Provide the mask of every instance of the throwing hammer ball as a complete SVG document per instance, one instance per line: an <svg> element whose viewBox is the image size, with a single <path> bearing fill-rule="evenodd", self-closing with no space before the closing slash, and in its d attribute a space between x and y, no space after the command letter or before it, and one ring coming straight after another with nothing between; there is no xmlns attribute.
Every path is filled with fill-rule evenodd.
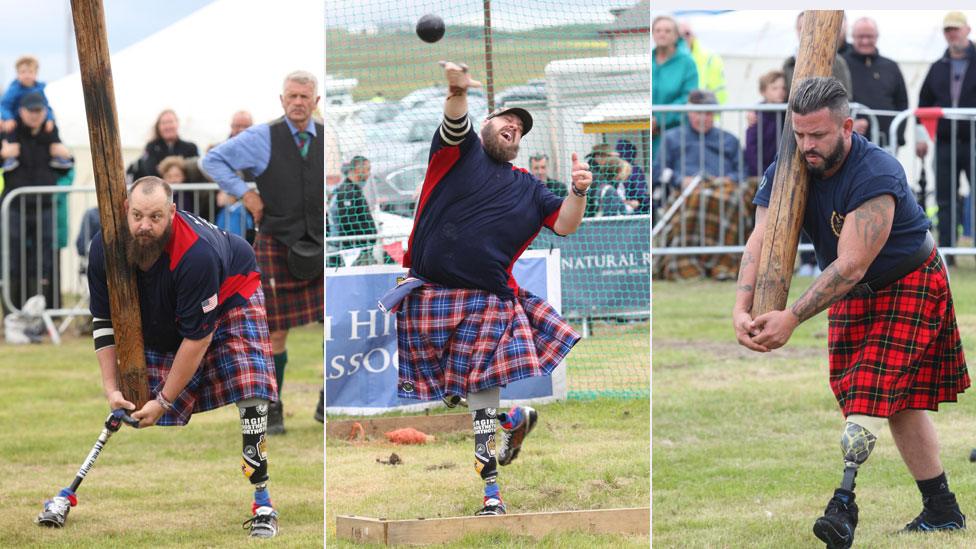
<svg viewBox="0 0 976 549"><path fill-rule="evenodd" d="M434 43L440 40L445 35L445 26L443 21L439 16L432 14L427 14L419 19L416 26L416 32L420 39L428 43Z"/></svg>

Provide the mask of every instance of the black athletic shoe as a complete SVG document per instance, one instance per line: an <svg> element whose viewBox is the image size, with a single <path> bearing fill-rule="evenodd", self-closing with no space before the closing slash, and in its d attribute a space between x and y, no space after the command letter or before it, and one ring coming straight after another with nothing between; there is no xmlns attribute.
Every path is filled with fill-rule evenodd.
<svg viewBox="0 0 976 549"><path fill-rule="evenodd" d="M854 537L854 533L858 520L858 508L854 501L855 493L846 490L837 489L825 509L824 515L816 520L813 529L814 534L825 543L828 549L847 549L851 547Z"/></svg>
<svg viewBox="0 0 976 549"><path fill-rule="evenodd" d="M320 394L314 415L314 419L320 423L324 423L324 390L320 390Z"/></svg>
<svg viewBox="0 0 976 549"><path fill-rule="evenodd" d="M503 429L501 439L502 437L500 448L498 452L498 465L507 465L513 461L518 456L520 449L525 437L530 433L537 421L538 415L536 411L532 408L527 406L521 406L522 417L522 421L509 430ZM508 413L512 415L516 407L514 407Z"/></svg>
<svg viewBox="0 0 976 549"><path fill-rule="evenodd" d="M911 522L906 525L902 532L927 532L943 530L957 530L966 528L965 516L961 512L954 494L950 493L942 494L923 499L923 511Z"/></svg>
<svg viewBox="0 0 976 549"><path fill-rule="evenodd" d="M283 419L283 407L282 402L278 401L269 404L267 423L267 434L272 435L285 434L285 429Z"/></svg>
<svg viewBox="0 0 976 549"><path fill-rule="evenodd" d="M66 522L71 506L70 500L65 497L57 496L45 502L44 509L34 521L41 526L56 528L62 528Z"/></svg>
<svg viewBox="0 0 976 549"><path fill-rule="evenodd" d="M272 507L266 506L262 506L255 509L252 517L243 523L243 529L249 529L249 537L264 538L272 538L276 536L278 523L278 513Z"/></svg>
<svg viewBox="0 0 976 549"><path fill-rule="evenodd" d="M475 513L475 516L485 516L502 515L506 514L506 509L504 504L499 498L490 498L486 497L484 500L484 505L482 509Z"/></svg>

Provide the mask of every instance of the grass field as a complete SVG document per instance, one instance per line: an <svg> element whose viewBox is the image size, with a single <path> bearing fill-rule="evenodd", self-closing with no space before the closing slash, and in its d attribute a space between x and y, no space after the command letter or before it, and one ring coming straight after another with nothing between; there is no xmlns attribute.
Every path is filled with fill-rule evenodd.
<svg viewBox="0 0 976 549"><path fill-rule="evenodd" d="M843 467L839 445L842 418L827 383L826 314L822 314L800 326L786 347L766 355L755 354L736 344L730 320L735 284L710 282L678 283L655 282L653 290L653 539L655 547L823 547L810 530L841 478ZM854 546L879 548L976 546L976 535L971 531L947 535L904 535L895 533L921 511L921 498L886 429L857 479L857 501L861 511ZM976 399L965 393L957 404L946 404L933 418L940 435L943 463L964 512L976 518L976 465L968 462L969 451L976 443L972 428ZM963 341L969 356L976 356L976 273L968 260L959 262L966 266L952 270L951 282ZM810 278L796 278L793 284L791 302L809 285Z"/></svg>
<svg viewBox="0 0 976 549"><path fill-rule="evenodd" d="M649 402L645 399L569 401L537 407L541 420L526 441L518 459L509 466L499 468L499 484L509 512L530 512L647 506L649 498ZM329 547L360 547L335 538L335 515L356 515L399 519L472 515L480 506L483 485L473 467L473 437L469 431L438 436L436 442L420 446L395 446L384 440L355 444L341 440L326 439L327 475L326 535ZM540 547L648 547L648 537L604 536L568 532L549 536ZM511 533L488 538L475 536L453 543L449 547L517 547L530 544L531 538ZM404 462L396 467L376 462L387 459L395 451Z"/></svg>
<svg viewBox="0 0 976 549"><path fill-rule="evenodd" d="M483 82L486 74L483 36L450 36L435 44L424 43L411 33L396 33L372 35L351 34L341 29L329 29L327 36L327 47L330 74L347 78L357 78L359 82L353 93L354 99L358 101L368 99L380 92L389 100L399 99L415 89L433 85L443 85L443 73L436 61L447 59L467 63L475 76ZM534 78L543 78L546 64L555 59L563 59L607 56L608 43L600 39L592 29L587 28L580 34L572 34L564 29L550 32L538 31L523 36L503 35L496 38L493 48L494 88L496 92ZM382 70L378 69L377 59L382 59Z"/></svg>
<svg viewBox="0 0 976 549"><path fill-rule="evenodd" d="M111 438L78 492L79 505L71 510L64 530L49 530L32 524L44 501L70 483L98 435L108 411L90 338L67 339L62 345L5 346L0 358L0 373L5 381L0 419L6 434L0 464L0 493L7 510L0 516L0 547L239 547L248 541L240 523L249 516L253 490L240 471L241 435L236 407L230 406L195 416L184 428L150 428L140 432L125 426ZM283 394L288 433L269 439L271 497L281 514L279 537L268 544L277 547L321 547L323 542L323 429L312 416L322 382L322 325L315 325L292 331L289 340L289 362Z"/></svg>

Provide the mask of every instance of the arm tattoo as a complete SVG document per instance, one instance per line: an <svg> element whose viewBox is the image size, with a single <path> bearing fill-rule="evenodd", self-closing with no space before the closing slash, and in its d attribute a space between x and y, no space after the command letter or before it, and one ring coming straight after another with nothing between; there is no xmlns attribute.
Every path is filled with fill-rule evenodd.
<svg viewBox="0 0 976 549"><path fill-rule="evenodd" d="M858 279L844 277L835 261L828 266L793 306L791 310L802 322L812 317L825 309L848 293L858 281Z"/></svg>
<svg viewBox="0 0 976 549"><path fill-rule="evenodd" d="M743 255L739 269L737 290L745 292L753 292L755 287L751 284L742 283L745 276L746 267L756 262L752 253L747 250L742 253Z"/></svg>
<svg viewBox="0 0 976 549"><path fill-rule="evenodd" d="M854 211L854 222L857 235L866 249L880 249L887 239L887 234L891 226L894 210L894 203L886 194L868 201Z"/></svg>

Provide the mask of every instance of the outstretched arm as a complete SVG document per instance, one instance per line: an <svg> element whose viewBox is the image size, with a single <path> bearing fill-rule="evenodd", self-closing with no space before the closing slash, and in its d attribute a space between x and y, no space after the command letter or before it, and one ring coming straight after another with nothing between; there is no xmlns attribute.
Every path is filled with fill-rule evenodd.
<svg viewBox="0 0 976 549"><path fill-rule="evenodd" d="M463 63L458 64L448 61L439 62L445 71L445 76L448 86L448 93L444 109L445 116L450 119L459 119L466 115L468 111L467 90L472 87L480 87L481 83L471 78L467 65Z"/></svg>
<svg viewBox="0 0 976 549"><path fill-rule="evenodd" d="M747 242L740 265L736 290L736 299L733 311L733 324L738 342L749 349L759 352L769 352L768 348L755 342L753 338L755 329L751 315L758 269L758 265L765 229L765 223L768 209L758 205L756 212L755 227Z"/></svg>

